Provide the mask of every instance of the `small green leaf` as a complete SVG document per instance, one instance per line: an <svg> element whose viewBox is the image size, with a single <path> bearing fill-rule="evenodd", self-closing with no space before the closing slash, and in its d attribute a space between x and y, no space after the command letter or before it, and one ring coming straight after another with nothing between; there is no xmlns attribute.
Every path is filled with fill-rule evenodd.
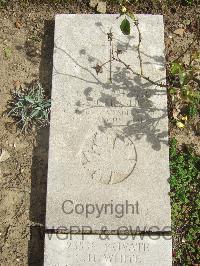
<svg viewBox="0 0 200 266"><path fill-rule="evenodd" d="M34 99L30 99L32 98L28 96L23 97L26 98L24 99L30 103L34 103Z"/></svg>
<svg viewBox="0 0 200 266"><path fill-rule="evenodd" d="M169 89L169 93L172 94L176 94L177 93L177 89L172 87L172 88Z"/></svg>
<svg viewBox="0 0 200 266"><path fill-rule="evenodd" d="M181 85L184 85L186 78L186 73L181 71L180 70L179 76L179 80Z"/></svg>
<svg viewBox="0 0 200 266"><path fill-rule="evenodd" d="M120 28L123 34L125 35L129 35L130 33L130 24L129 20L125 18L121 23Z"/></svg>
<svg viewBox="0 0 200 266"><path fill-rule="evenodd" d="M183 71L182 65L179 63L172 63L171 69L170 69L172 74L174 75L178 74Z"/></svg>
<svg viewBox="0 0 200 266"><path fill-rule="evenodd" d="M47 102L43 104L43 107L46 108L50 108L51 107L51 103L48 99L48 101L45 101Z"/></svg>
<svg viewBox="0 0 200 266"><path fill-rule="evenodd" d="M193 1L194 0L186 0L186 2L188 5L192 5Z"/></svg>
<svg viewBox="0 0 200 266"><path fill-rule="evenodd" d="M120 5L124 5L126 2L125 0L118 0Z"/></svg>
<svg viewBox="0 0 200 266"><path fill-rule="evenodd" d="M8 59L11 55L12 53L12 50L8 47L7 46L4 50L5 55Z"/></svg>
<svg viewBox="0 0 200 266"><path fill-rule="evenodd" d="M32 118L37 117L38 113L39 115L40 110L36 109L36 110L32 112L31 117Z"/></svg>

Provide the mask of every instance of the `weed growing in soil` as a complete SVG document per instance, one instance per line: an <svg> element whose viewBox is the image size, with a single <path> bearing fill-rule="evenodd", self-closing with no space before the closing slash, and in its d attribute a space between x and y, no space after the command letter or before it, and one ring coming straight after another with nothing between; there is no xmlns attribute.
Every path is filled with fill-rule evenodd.
<svg viewBox="0 0 200 266"><path fill-rule="evenodd" d="M173 62L171 66L170 73L171 82L173 87L169 90L171 95L174 109L175 110L173 116L175 120L179 123L183 117L193 118L199 114L200 108L200 90L199 92L200 84L199 73L200 61L200 52L195 52L197 53L192 54L188 65L186 65L181 62Z"/></svg>
<svg viewBox="0 0 200 266"><path fill-rule="evenodd" d="M177 148L177 143L175 139L171 140L170 155L170 160L171 178L170 176L171 193L170 193L172 205L172 219L173 241L173 251L174 261L175 265L193 265L200 262L200 251L199 240L198 236L200 232L200 219L199 215L200 207L200 157L196 156L189 148L186 152L178 151Z"/></svg>
<svg viewBox="0 0 200 266"><path fill-rule="evenodd" d="M0 8L4 6L7 2L7 0L0 0Z"/></svg>
<svg viewBox="0 0 200 266"><path fill-rule="evenodd" d="M8 58L12 55L12 51L11 48L7 47L5 48L4 49L4 53L6 58Z"/></svg>
<svg viewBox="0 0 200 266"><path fill-rule="evenodd" d="M43 88L39 82L35 83L37 84L32 85L30 89L27 88L18 92L15 91L12 95L12 100L8 102L8 116L10 116L16 120L22 131L22 132L26 132L30 130L31 129L33 125L39 126L39 127L47 125L49 121L49 114L50 110L51 102L50 100L45 99L44 92Z"/></svg>

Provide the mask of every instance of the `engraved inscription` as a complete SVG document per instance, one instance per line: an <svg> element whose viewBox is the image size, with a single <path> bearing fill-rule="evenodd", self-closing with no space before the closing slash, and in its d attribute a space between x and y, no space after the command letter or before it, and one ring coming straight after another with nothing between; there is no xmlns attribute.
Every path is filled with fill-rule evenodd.
<svg viewBox="0 0 200 266"><path fill-rule="evenodd" d="M115 184L123 181L130 176L134 169L136 164L137 159L137 155L135 146L131 139L125 136L119 131L110 128L103 131L98 131L93 134L86 139L82 150L81 157L81 161L84 168L93 180L105 184Z"/></svg>
<svg viewBox="0 0 200 266"><path fill-rule="evenodd" d="M83 263L89 265L97 265L97 263L102 263L102 265L113 265L117 264L128 265L140 265L143 261L144 256L148 254L150 251L149 243L140 242L124 243L118 241L112 242L107 241L103 243L101 241L101 249L99 249L99 242L86 242L85 243L83 239L80 250L75 247L80 246L80 242L73 241L72 245L66 245L67 251L68 256L72 255L76 263ZM70 266L73 264L69 264Z"/></svg>

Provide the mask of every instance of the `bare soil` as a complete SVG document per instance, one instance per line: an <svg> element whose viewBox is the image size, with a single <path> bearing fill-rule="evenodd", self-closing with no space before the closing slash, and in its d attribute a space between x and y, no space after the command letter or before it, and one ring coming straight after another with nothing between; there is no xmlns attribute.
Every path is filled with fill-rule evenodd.
<svg viewBox="0 0 200 266"><path fill-rule="evenodd" d="M42 265L43 257L43 234L45 214L46 181L48 150L48 139L49 129L34 130L30 135L21 135L15 124L5 113L8 101L11 97L10 93L16 85L16 81L25 86L35 80L39 80L45 89L47 95L51 95L51 80L53 45L54 23L54 17L56 13L95 13L89 6L88 1L72 1L68 4L52 4L45 1L41 4L37 2L29 3L11 0L7 7L0 9L0 80L0 154L5 150L9 158L0 163L0 265ZM197 15L200 9L184 6L176 7L155 6L148 4L141 6L132 7L135 13L157 13L164 14L165 26L166 53L167 63L186 50L197 33ZM200 137L197 129L191 126L181 131L170 123L170 137L176 137L180 146L184 144L192 144L200 155ZM114 13L118 11L118 6L110 3L107 13ZM183 28L184 32L182 36L174 33L177 28ZM189 48L194 49L198 47L196 43ZM5 51L8 47L10 54L6 56ZM187 51L184 55L187 61ZM170 98L169 100L169 115L170 113Z"/></svg>

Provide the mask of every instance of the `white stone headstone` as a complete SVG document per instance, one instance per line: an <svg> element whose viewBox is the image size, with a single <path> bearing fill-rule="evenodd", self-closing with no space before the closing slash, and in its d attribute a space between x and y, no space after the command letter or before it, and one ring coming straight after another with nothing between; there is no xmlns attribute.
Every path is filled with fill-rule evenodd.
<svg viewBox="0 0 200 266"><path fill-rule="evenodd" d="M102 73L96 73L95 66L100 65L109 60L112 51L123 50L119 56L125 63L130 65L139 74L141 70L138 54L139 34L136 27L132 22L130 37L123 35L120 29L121 18L117 19L118 15L79 15L57 15L55 22L55 35L53 67L52 102L50 135L46 227L50 229L62 226L68 231L71 226L90 226L94 232L99 232L103 226L109 231L117 231L119 227L124 226L124 231L135 230L139 225L140 231L169 231L170 221L170 213L169 186L168 182L169 170L168 126L166 89L152 84L139 76L133 74L122 64L118 62L104 65ZM139 28L142 38L140 45L140 50L144 75L154 81L165 83L164 35L163 28L163 17L158 15L138 15ZM107 34L111 31L113 35L113 47L111 46Z"/></svg>
<svg viewBox="0 0 200 266"><path fill-rule="evenodd" d="M64 266L78 266L89 265L98 266L157 265L168 266L172 265L172 243L166 232L171 230L169 188L168 180L169 176L169 163L167 97L165 88L155 85L138 75L141 71L141 63L144 76L157 83L165 83L164 35L163 16L137 15L139 29L132 23L130 36L124 36L120 30L120 25L122 18L117 19L118 15L57 15L55 22L55 36L54 51L51 118L47 196L46 229L59 230L59 234L50 235L46 232L45 245L45 266L53 265ZM111 65L109 61L118 49L119 57L125 64L114 61ZM146 232L150 234L142 238L138 236L130 237L137 232ZM101 237L103 231L107 231L108 237L104 241ZM112 43L108 39L108 32L113 34ZM71 235L72 239L67 235L60 232L69 232L76 233ZM126 68L129 64L136 75ZM97 68L108 61L104 66L96 73ZM165 232L164 237L157 232ZM139 43L139 31L142 35Z"/></svg>

